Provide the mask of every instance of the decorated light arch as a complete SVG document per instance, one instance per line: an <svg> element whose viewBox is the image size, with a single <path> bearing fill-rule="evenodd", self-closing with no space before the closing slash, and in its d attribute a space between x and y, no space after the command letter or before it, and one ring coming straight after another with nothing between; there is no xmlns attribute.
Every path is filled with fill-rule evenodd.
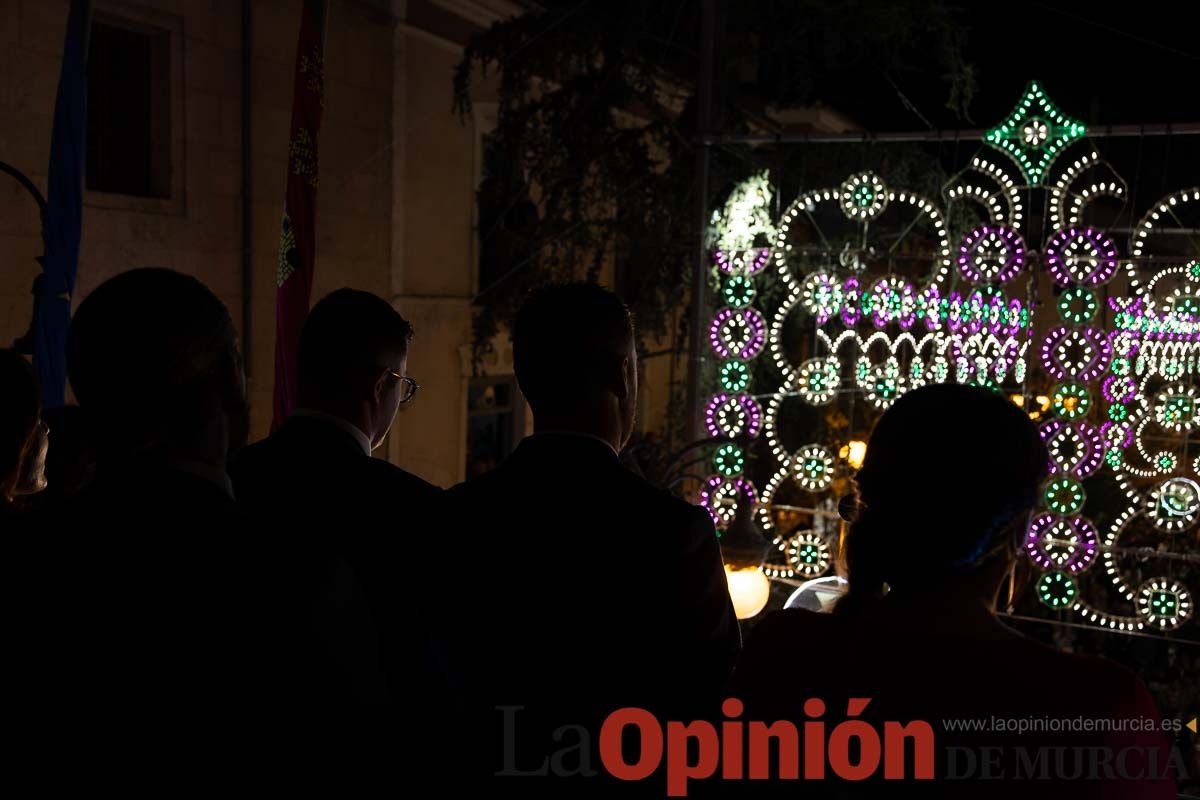
<svg viewBox="0 0 1200 800"><path fill-rule="evenodd" d="M1025 540L1025 553L1040 572L1031 589L1048 610L1112 630L1171 632L1190 624L1197 570L1183 552L1194 550L1200 507L1200 259L1174 254L1163 228L1200 224L1200 188L1173 192L1146 212L1125 243L1090 221L1093 201L1130 202L1125 182L1085 139L1086 128L1058 110L1035 81L1003 123L985 133L980 150L935 198L891 184L869 171L777 204L768 174L750 177L713 216L713 273L721 289L709 332L718 384L705 410L707 431L722 442L713 448L713 470L700 495L720 529L730 522L739 503L756 503L758 521L774 546L763 568L770 578L805 580L831 572L838 546L835 524L780 525L781 491L804 497L804 505L832 508L837 481L850 474L848 441L870 431L839 430L816 436L786 430L796 403L828 412L863 403L875 416L910 389L934 382L974 383L1006 393L1036 419L1051 456L1051 471ZM1119 499L1120 513L1093 512L1094 496ZM902 251L905 239L922 243L919 254Z"/></svg>

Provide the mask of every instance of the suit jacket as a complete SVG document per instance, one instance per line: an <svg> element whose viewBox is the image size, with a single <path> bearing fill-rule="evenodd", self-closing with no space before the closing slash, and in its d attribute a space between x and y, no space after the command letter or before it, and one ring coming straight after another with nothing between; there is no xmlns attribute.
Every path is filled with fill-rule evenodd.
<svg viewBox="0 0 1200 800"><path fill-rule="evenodd" d="M229 467L238 501L260 528L271 531L270 546L278 592L288 609L289 627L315 672L311 680L329 703L354 705L388 703L398 698L414 661L426 664L427 640L422 617L413 615L414 605L422 602L423 559L413 545L424 536L428 509L439 490L388 462L365 455L351 434L324 420L293 417L267 439L243 449Z"/></svg>
<svg viewBox="0 0 1200 800"><path fill-rule="evenodd" d="M497 470L447 491L443 516L459 561L472 577L455 610L442 626L452 677L473 719L471 728L485 731L478 755L500 770L504 725L518 730L517 752L523 769L559 747L544 736L565 723L589 727L594 747L602 718L620 706L645 707L677 720L714 707L740 648L739 629L730 600L714 527L707 513L656 488L627 470L602 440L572 434L540 434L526 439ZM506 720L499 706L516 708Z"/></svg>

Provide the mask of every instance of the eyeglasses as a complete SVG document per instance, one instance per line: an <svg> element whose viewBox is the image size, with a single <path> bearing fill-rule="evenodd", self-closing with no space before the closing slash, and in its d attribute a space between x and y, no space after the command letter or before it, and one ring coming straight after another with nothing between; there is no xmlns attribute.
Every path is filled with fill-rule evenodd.
<svg viewBox="0 0 1200 800"><path fill-rule="evenodd" d="M387 372L392 376L401 382L401 391L400 404L406 404L412 400L420 387L418 383L412 378L404 375L388 367Z"/></svg>

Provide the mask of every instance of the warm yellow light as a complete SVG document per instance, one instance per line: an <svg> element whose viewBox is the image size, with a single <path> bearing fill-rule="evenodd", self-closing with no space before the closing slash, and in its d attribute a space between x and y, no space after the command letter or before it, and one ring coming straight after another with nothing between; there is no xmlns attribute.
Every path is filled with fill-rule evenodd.
<svg viewBox="0 0 1200 800"><path fill-rule="evenodd" d="M1016 406L1023 408L1025 404L1025 396L1018 394L1013 394L1009 396L1011 400Z"/></svg>
<svg viewBox="0 0 1200 800"><path fill-rule="evenodd" d="M736 617L740 619L749 619L760 613L766 607L770 594L770 582L759 567L737 568L726 564L725 569L730 595L734 606Z"/></svg>
<svg viewBox="0 0 1200 800"><path fill-rule="evenodd" d="M1048 410L1051 404L1051 398L1044 395L1040 395L1035 398L1040 407L1040 411L1044 412Z"/></svg>
<svg viewBox="0 0 1200 800"><path fill-rule="evenodd" d="M866 442L859 440L851 440L848 444L843 446L839 451L840 457L845 460L852 468L856 470L861 468L865 457L867 446Z"/></svg>

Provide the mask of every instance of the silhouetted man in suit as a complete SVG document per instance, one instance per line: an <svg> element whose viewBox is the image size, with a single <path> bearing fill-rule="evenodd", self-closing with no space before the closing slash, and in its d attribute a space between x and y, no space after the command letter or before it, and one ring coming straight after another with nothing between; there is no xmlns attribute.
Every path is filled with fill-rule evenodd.
<svg viewBox="0 0 1200 800"><path fill-rule="evenodd" d="M421 522L438 491L426 482L371 454L388 432L399 407L413 399L418 385L407 373L407 355L413 327L383 299L361 290L339 289L318 302L311 311L300 337L297 371L300 406L273 435L237 454L231 468L238 500L256 518L280 531L276 556L289 565L294 581L288 591L311 661L322 666L314 680L330 703L382 705L397 700L415 665L426 663L422 616L414 614L412 594L422 601L411 569L425 560L415 556L417 540L427 534Z"/></svg>
<svg viewBox="0 0 1200 800"><path fill-rule="evenodd" d="M264 605L262 566L253 537L241 526L224 466L228 449L244 438L247 419L243 377L234 326L223 303L195 278L165 269L133 269L102 283L83 300L73 318L67 345L68 376L96 445L96 477L82 493L40 516L21 558L9 561L10 577L23 584L19 616L28 639L10 650L10 662L30 670L20 699L32 709L27 744L46 734L41 754L80 765L79 758L94 758L131 777L171 756L194 759L214 768L228 756L239 731L268 702L270 621Z"/></svg>
<svg viewBox="0 0 1200 800"><path fill-rule="evenodd" d="M549 753L579 744L575 734L553 735L561 725L579 724L591 731L593 751L603 717L620 706L642 706L670 719L690 719L714 706L741 644L712 521L706 512L648 484L621 465L617 457L633 431L639 374L630 312L613 293L586 283L551 286L532 296L520 311L512 333L515 374L534 415L535 430L497 470L447 491L444 518L461 553L457 559L473 566L466 607L445 626L454 680L458 680L471 722L462 728L481 731L475 767L485 773L538 770ZM565 788L544 778L542 783L508 784L525 792ZM566 757L572 769L578 765L578 752Z"/></svg>

